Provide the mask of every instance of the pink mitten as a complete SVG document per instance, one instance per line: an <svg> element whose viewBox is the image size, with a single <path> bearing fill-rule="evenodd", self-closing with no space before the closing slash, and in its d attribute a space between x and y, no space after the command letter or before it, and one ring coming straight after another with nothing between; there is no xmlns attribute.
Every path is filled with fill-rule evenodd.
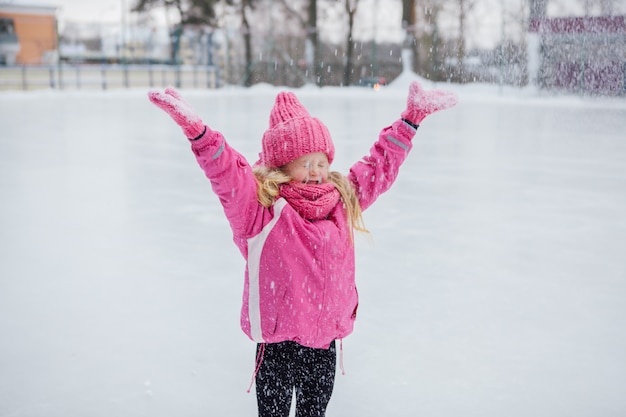
<svg viewBox="0 0 626 417"><path fill-rule="evenodd" d="M167 87L163 92L159 91L150 91L148 94L150 101L170 115L170 116L182 129L187 138L191 140L197 140L206 132L206 128L202 121L193 108L182 98L177 90L172 87Z"/></svg>
<svg viewBox="0 0 626 417"><path fill-rule="evenodd" d="M407 109L402 113L401 117L414 125L419 125L425 117L437 111L447 109L453 107L457 104L457 97L455 93L448 91L435 90L425 91L417 81L413 81L410 86L407 101Z"/></svg>

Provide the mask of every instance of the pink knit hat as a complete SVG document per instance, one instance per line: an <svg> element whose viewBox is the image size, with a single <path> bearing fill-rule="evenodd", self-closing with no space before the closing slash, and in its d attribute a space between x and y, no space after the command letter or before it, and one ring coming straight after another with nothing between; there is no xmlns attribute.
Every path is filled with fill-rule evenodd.
<svg viewBox="0 0 626 417"><path fill-rule="evenodd" d="M326 126L318 119L310 116L308 112L297 99L293 92L280 92L277 96L270 114L269 128L265 131L262 140L262 146L261 163L268 168L280 167L308 153L321 152L326 154L330 164L333 160L335 149L329 132Z"/></svg>

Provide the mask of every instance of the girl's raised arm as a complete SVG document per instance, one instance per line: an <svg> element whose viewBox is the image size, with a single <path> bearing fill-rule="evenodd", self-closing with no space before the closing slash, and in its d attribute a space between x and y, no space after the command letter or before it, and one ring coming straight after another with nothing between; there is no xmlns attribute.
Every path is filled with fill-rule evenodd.
<svg viewBox="0 0 626 417"><path fill-rule="evenodd" d="M148 96L150 101L167 113L181 128L188 139L198 163L211 183L213 190L219 198L234 233L238 236L244 236L257 232L250 229L254 223L255 217L264 214L257 198L257 183L251 168L245 158L228 144L221 133L212 130L206 126L191 105L182 98L179 92L172 87L168 87L163 91L149 91Z"/></svg>
<svg viewBox="0 0 626 417"><path fill-rule="evenodd" d="M414 81L410 86L405 110L401 113L401 117L392 124L381 131L378 139L370 149L370 154L352 166L348 177L354 185L358 196L361 207L364 211L368 207L384 192L388 190L396 179L400 166L404 161L412 147L412 139L418 127L425 117L437 111L451 108L457 104L457 95L449 91L435 90L425 91L418 82Z"/></svg>

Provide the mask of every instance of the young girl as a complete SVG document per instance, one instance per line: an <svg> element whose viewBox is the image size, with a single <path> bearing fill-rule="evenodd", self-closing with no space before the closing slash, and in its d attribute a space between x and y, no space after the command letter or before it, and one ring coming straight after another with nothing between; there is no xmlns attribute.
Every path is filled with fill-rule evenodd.
<svg viewBox="0 0 626 417"><path fill-rule="evenodd" d="M260 159L253 167L227 143L221 133L211 130L173 88L149 92L149 99L171 116L191 142L191 148L219 198L233 232L235 242L246 261L245 278L240 328L257 344L255 377L259 417L288 417L294 390L296 394L296 417L324 416L333 389L336 364L335 340L341 340L352 332L357 312L358 300L354 274L355 270L353 231L365 231L361 213L392 185L412 146L411 141L421 121L429 114L456 105L456 95L437 90L425 91L414 81L409 90L406 109L392 125L383 129L367 156L352 166L347 176L329 170L336 152L329 131L319 119L312 117L292 92L279 92L270 114L269 127L263 135Z"/></svg>

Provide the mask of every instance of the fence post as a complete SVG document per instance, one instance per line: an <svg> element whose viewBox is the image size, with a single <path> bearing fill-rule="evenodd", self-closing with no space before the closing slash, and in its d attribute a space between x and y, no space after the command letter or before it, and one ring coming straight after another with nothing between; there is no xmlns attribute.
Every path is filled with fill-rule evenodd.
<svg viewBox="0 0 626 417"><path fill-rule="evenodd" d="M215 87L215 70L213 69L209 66L207 66L207 88L211 88L214 89Z"/></svg>
<svg viewBox="0 0 626 417"><path fill-rule="evenodd" d="M55 89L54 71L54 67L50 65L49 70L49 79L50 87L51 89Z"/></svg>
<svg viewBox="0 0 626 417"><path fill-rule="evenodd" d="M101 68L102 88L104 90L108 89L107 88L106 75L106 68L105 64L102 64Z"/></svg>
<svg viewBox="0 0 626 417"><path fill-rule="evenodd" d="M61 91L64 87L63 78L63 65L60 59L59 58L58 67L58 82L59 88Z"/></svg>
<svg viewBox="0 0 626 417"><path fill-rule="evenodd" d="M128 66L125 62L123 66L124 80L124 84L126 88L129 88L129 83L128 70Z"/></svg>
<svg viewBox="0 0 626 417"><path fill-rule="evenodd" d="M26 65L23 64L21 74L22 72L22 88L23 90L27 90L28 87L27 82L26 69Z"/></svg>

